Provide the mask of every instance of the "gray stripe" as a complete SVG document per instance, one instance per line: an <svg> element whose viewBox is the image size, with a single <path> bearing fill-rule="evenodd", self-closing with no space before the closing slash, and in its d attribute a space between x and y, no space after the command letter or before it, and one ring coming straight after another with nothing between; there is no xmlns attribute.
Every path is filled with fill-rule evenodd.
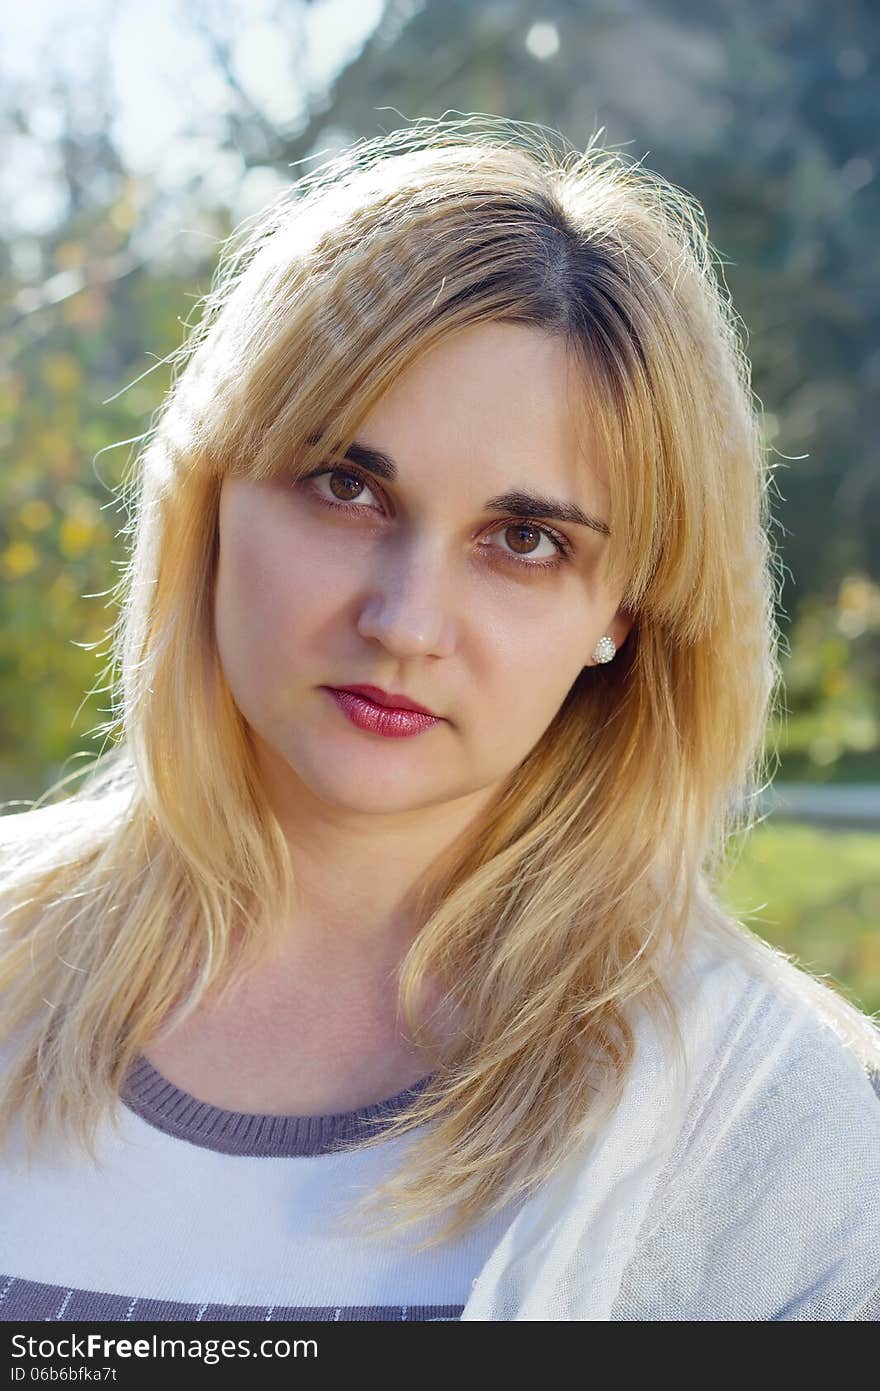
<svg viewBox="0 0 880 1391"><path fill-rule="evenodd" d="M325 1306L242 1305L215 1303L181 1302L99 1292L43 1283L0 1275L0 1286L7 1290L0 1306L0 1321L217 1321L255 1321L276 1323L310 1321L458 1321L465 1305Z"/></svg>
<svg viewBox="0 0 880 1391"><path fill-rule="evenodd" d="M381 1121L401 1111L434 1078L431 1073L394 1096L351 1112L314 1116L294 1116L247 1113L225 1110L194 1098L161 1075L146 1058L140 1055L127 1075L120 1096L126 1106L156 1128L172 1136L209 1149L233 1155L257 1157L305 1157L335 1152L385 1129Z"/></svg>

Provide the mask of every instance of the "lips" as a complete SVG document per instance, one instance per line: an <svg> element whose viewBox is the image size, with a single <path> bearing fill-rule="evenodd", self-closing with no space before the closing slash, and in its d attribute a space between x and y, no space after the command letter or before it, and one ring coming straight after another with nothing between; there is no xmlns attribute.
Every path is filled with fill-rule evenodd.
<svg viewBox="0 0 880 1391"><path fill-rule="evenodd" d="M419 734L444 722L442 718L421 711L381 705L360 691L325 686L326 691L352 725L367 732L387 738L398 739Z"/></svg>
<svg viewBox="0 0 880 1391"><path fill-rule="evenodd" d="M434 718L441 718L432 711L420 704L411 700L402 694L386 692L381 688L371 685L357 684L330 688L337 690L363 696L376 704L385 708L407 710L430 716Z"/></svg>

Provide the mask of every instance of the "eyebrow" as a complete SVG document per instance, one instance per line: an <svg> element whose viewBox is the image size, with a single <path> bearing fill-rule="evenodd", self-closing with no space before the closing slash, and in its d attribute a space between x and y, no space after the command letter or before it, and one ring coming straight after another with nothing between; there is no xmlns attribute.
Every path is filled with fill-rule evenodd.
<svg viewBox="0 0 880 1391"><path fill-rule="evenodd" d="M610 538L610 527L605 521L589 514L575 504L519 490L515 490L490 497L484 505L484 510L527 518L541 518L586 527ZM392 458L382 451L355 439L344 454L338 456L389 482L396 482L400 472Z"/></svg>

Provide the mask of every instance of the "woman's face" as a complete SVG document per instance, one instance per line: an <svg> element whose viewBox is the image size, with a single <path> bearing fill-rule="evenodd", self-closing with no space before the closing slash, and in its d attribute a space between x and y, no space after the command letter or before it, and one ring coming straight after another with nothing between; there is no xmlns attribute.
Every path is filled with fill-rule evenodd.
<svg viewBox="0 0 880 1391"><path fill-rule="evenodd" d="M491 323L460 330L408 369L366 417L356 439L392 463L394 481L354 462L333 462L331 471L305 481L280 476L261 483L229 477L221 489L215 619L220 660L234 700L251 729L260 762L276 787L306 790L321 803L355 812L400 813L489 794L521 763L549 726L600 637L608 633L620 648L631 623L602 581L607 536L587 525L552 518L549 503L518 517L516 502L492 503L503 494L531 494L567 504L596 519L607 520L607 492L599 460L579 458L566 387L578 388L562 340L523 326ZM362 683L406 696L443 718L413 736L390 738L352 723L328 689Z"/></svg>

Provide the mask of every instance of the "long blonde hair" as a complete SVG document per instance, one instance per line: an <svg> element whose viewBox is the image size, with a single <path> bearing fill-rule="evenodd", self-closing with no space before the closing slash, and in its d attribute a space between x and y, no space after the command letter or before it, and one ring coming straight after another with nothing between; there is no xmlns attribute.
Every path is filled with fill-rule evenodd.
<svg viewBox="0 0 880 1391"><path fill-rule="evenodd" d="M546 129L489 117L423 123L355 146L299 180L279 202L228 244L198 327L178 355L175 382L126 484L132 544L112 633L111 675L120 677L108 733L114 744L73 796L2 819L1 1037L12 1053L0 1089L0 1136L23 1113L31 1146L58 1126L93 1152L99 1121L113 1118L127 1070L173 1010L181 1020L209 993L231 985L269 943L295 888L286 842L264 796L245 727L219 667L212 623L219 487L227 474L300 476L347 447L370 408L416 356L457 328L491 320L531 325L564 337L583 367L583 406L609 460L609 575L636 621L614 662L584 669L549 728L469 833L436 863L420 888L418 929L400 970L401 1015L433 1074L429 1085L373 1144L429 1121L400 1171L372 1195L386 1234L432 1215L449 1218L429 1247L541 1182L618 1104L634 1049L630 1008L638 998L681 1048L661 965L697 920L756 961L766 949L716 901L717 877L756 816L755 797L767 779L766 724L780 686L775 615L779 569L770 539L769 468L739 327L698 205L686 192L591 140L587 150L556 149ZM878 1061L876 1025L817 979L813 985L853 1048ZM416 1006L423 981L440 980L466 1023L454 1043L442 1042Z"/></svg>

